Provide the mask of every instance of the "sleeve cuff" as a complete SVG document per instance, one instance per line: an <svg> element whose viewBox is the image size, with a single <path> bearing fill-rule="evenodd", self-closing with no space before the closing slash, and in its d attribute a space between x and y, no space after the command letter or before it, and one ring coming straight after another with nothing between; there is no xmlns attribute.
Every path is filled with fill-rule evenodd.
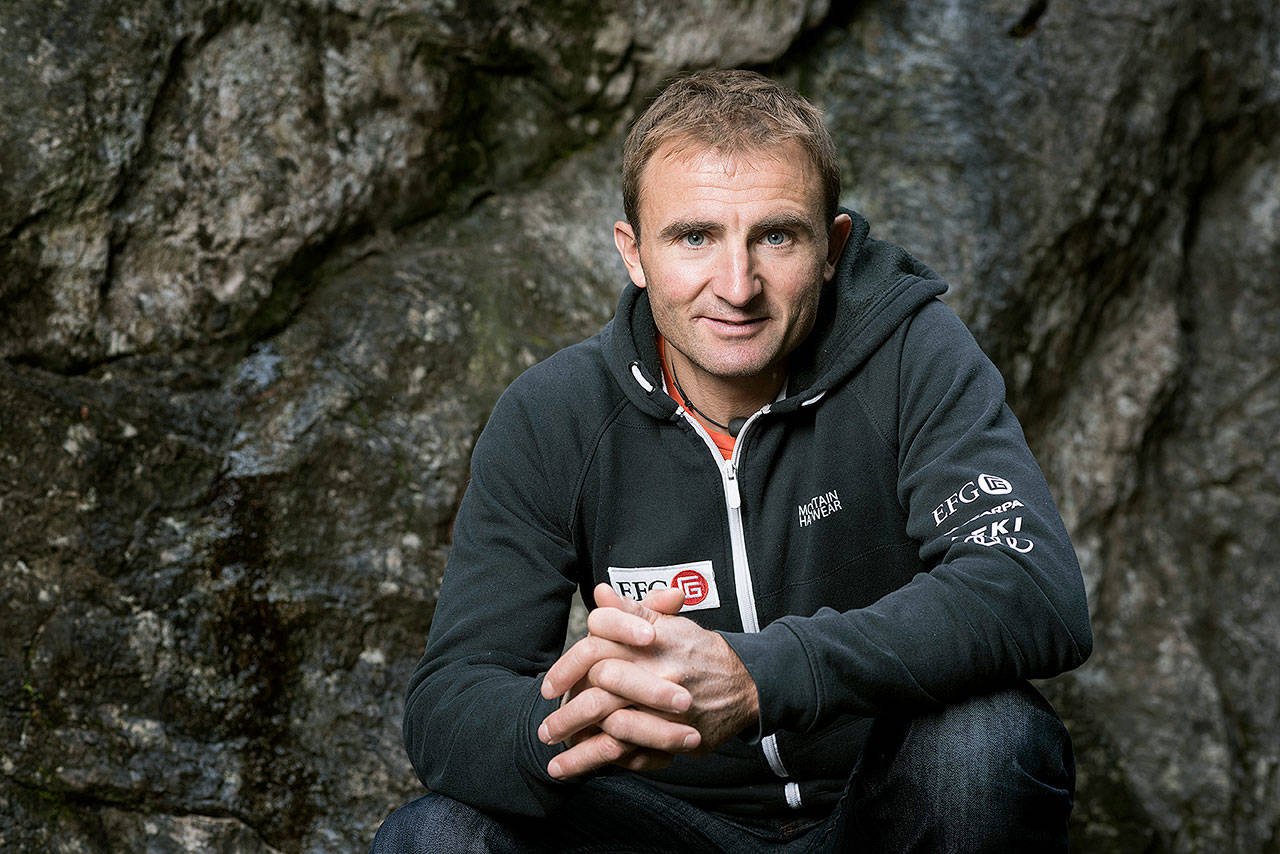
<svg viewBox="0 0 1280 854"><path fill-rule="evenodd" d="M750 743L758 742L764 736L783 729L803 732L810 728L818 718L818 693L809 658L798 636L782 622L775 622L756 633L720 632L726 641L742 661L756 685L759 701L758 725L744 731L740 736Z"/></svg>
<svg viewBox="0 0 1280 854"><path fill-rule="evenodd" d="M528 762L519 764L524 773L543 786L560 787L574 785L577 781L573 780L565 781L554 779L547 773L547 765L553 757L567 749L564 743L549 745L543 743L538 737L538 729L545 718L559 707L561 702L559 698L547 699L540 694L541 678L533 679L532 697L528 706L525 728L525 749Z"/></svg>

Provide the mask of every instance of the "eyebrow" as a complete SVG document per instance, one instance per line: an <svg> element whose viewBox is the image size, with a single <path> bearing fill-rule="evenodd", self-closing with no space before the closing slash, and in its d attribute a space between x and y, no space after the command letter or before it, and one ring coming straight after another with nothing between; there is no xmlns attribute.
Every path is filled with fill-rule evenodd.
<svg viewBox="0 0 1280 854"><path fill-rule="evenodd" d="M813 238L817 237L813 224L809 218L791 213L780 213L766 218L753 225L751 231L753 235L762 234L775 230L786 230L802 232L808 237Z"/></svg>
<svg viewBox="0 0 1280 854"><path fill-rule="evenodd" d="M669 241L688 233L699 232L715 232L720 231L724 228L720 223L704 220L677 220L670 223L659 232L659 238L664 241Z"/></svg>
<svg viewBox="0 0 1280 854"><path fill-rule="evenodd" d="M797 214L785 212L769 216L752 225L749 234L758 235L774 230L789 230L802 232L809 237L816 237L814 226L809 218ZM659 240L670 241L688 233L701 232L717 233L724 230L721 223L708 220L677 220L670 223L659 232Z"/></svg>

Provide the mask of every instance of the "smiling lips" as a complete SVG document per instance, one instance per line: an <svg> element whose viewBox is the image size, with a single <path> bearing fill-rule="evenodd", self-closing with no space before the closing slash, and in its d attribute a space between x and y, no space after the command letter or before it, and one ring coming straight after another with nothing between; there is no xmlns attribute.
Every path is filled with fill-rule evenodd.
<svg viewBox="0 0 1280 854"><path fill-rule="evenodd" d="M751 334L758 330L768 318L763 317L740 319L731 319L703 316L698 319L706 323L716 334L727 337L744 336Z"/></svg>

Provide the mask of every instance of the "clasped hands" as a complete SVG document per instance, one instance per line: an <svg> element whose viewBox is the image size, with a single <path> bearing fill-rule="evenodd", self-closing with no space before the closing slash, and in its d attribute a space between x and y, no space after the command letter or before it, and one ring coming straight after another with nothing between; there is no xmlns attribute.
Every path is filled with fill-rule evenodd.
<svg viewBox="0 0 1280 854"><path fill-rule="evenodd" d="M678 753L707 753L755 722L758 714L757 688L737 655L721 636L677 615L685 598L680 589L658 589L639 602L622 597L605 583L593 590L597 606L588 617L589 634L566 651L545 675L541 691L545 698L565 697L560 708L544 720L537 734L547 744L566 742L570 747L549 762L547 772L554 778L572 778L611 764L631 770L651 770L668 766Z"/></svg>

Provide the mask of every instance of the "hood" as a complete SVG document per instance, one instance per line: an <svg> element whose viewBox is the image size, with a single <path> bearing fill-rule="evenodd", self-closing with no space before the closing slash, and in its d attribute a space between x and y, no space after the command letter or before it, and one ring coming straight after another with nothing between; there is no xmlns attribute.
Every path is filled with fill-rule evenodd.
<svg viewBox="0 0 1280 854"><path fill-rule="evenodd" d="M823 285L814 330L791 355L786 398L770 407L775 414L790 411L822 394L855 371L868 356L923 304L945 292L947 285L937 274L900 247L870 237L868 220L851 209L840 208L854 223L832 280ZM656 330L646 290L629 283L621 295L616 314L600 335L612 374L638 408L658 417L672 417L677 406L662 390L662 375L656 345Z"/></svg>

